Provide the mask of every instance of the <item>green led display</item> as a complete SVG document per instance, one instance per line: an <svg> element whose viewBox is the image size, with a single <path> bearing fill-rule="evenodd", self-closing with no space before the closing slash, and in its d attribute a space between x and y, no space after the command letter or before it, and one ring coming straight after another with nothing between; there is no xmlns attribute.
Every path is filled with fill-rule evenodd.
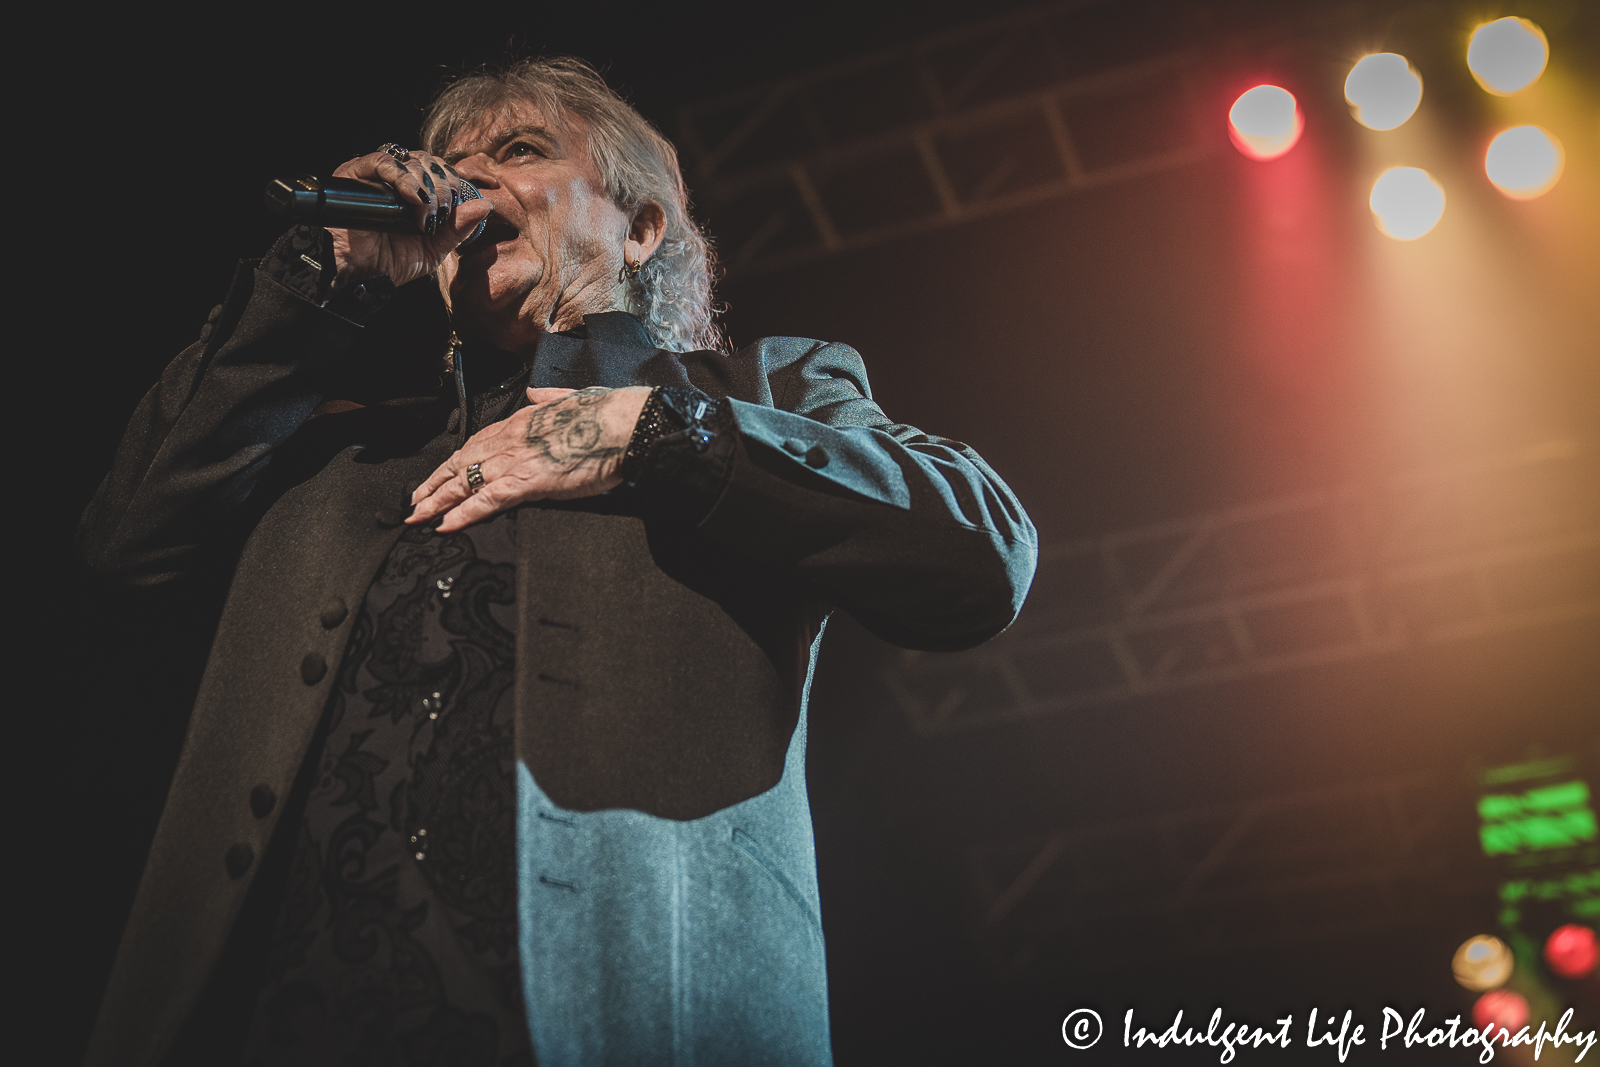
<svg viewBox="0 0 1600 1067"><path fill-rule="evenodd" d="M1600 898L1600 868L1591 870L1571 872L1563 877L1541 880L1520 879L1504 883L1499 890L1500 899L1507 904L1514 904L1525 899L1546 900L1595 896Z"/></svg>
<svg viewBox="0 0 1600 1067"><path fill-rule="evenodd" d="M1583 842L1594 842L1597 838L1596 815L1589 805L1590 793L1586 782L1575 780L1532 789L1522 794L1491 794L1480 798L1477 809L1484 823L1480 826L1480 842L1484 854L1493 856L1567 848Z"/></svg>
<svg viewBox="0 0 1600 1067"><path fill-rule="evenodd" d="M1488 795L1481 798L1478 807L1480 816L1487 821L1507 819L1525 814L1552 813L1587 808L1590 793L1584 781L1573 781L1531 790L1519 796L1506 794Z"/></svg>

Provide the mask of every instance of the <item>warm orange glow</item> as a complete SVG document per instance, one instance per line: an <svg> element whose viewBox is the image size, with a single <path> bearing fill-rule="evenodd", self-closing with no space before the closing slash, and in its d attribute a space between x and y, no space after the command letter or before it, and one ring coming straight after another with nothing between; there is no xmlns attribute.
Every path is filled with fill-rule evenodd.
<svg viewBox="0 0 1600 1067"><path fill-rule="evenodd" d="M1548 41L1539 26L1527 19L1508 16L1480 26L1473 34L1468 49L1468 67L1485 91L1498 95L1510 95L1524 89L1538 80L1548 60Z"/></svg>
<svg viewBox="0 0 1600 1067"><path fill-rule="evenodd" d="M1527 125L1506 130L1495 137L1488 148L1485 159L1485 170L1490 180L1503 194L1514 199L1532 199L1549 191L1559 180L1563 166L1564 154L1559 142L1539 126Z"/></svg>
<svg viewBox="0 0 1600 1067"><path fill-rule="evenodd" d="M1289 151L1299 139L1304 125L1303 117L1294 96L1278 86L1259 85L1245 92L1236 100L1229 112L1229 131L1232 142L1247 157L1260 161L1276 159Z"/></svg>
<svg viewBox="0 0 1600 1067"><path fill-rule="evenodd" d="M1381 53L1366 56L1353 67L1345 82L1345 96L1357 121L1374 130L1391 130L1401 125L1414 114L1422 97L1423 87L1421 78L1404 57L1394 53Z"/></svg>
<svg viewBox="0 0 1600 1067"><path fill-rule="evenodd" d="M1385 171L1374 183L1369 202L1379 228L1385 235L1398 240L1414 240L1423 236L1433 229L1442 216L1445 206L1445 195L1442 187L1423 169L1408 167L1397 167Z"/></svg>
<svg viewBox="0 0 1600 1067"><path fill-rule="evenodd" d="M1456 981L1468 990L1479 992L1503 985L1510 977L1514 968L1514 957L1508 946L1501 940L1491 935L1477 935L1459 946L1452 960L1452 971Z"/></svg>

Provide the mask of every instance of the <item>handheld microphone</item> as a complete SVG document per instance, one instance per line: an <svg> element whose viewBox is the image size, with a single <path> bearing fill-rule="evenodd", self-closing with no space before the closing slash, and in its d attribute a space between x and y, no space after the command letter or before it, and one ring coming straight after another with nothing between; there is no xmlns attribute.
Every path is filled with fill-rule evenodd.
<svg viewBox="0 0 1600 1067"><path fill-rule="evenodd" d="M329 227L412 234L419 233L414 215L415 207L403 201L391 187L373 185L350 178L304 176L294 179L275 179L267 184L264 193L266 208L290 220ZM460 179L459 189L463 201L482 198L480 192L465 179ZM458 248L465 248L481 235L486 225L485 219Z"/></svg>

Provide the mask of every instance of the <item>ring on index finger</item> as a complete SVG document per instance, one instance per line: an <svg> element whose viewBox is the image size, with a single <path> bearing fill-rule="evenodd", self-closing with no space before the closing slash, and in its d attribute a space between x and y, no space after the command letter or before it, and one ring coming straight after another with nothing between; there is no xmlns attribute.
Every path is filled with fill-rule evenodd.
<svg viewBox="0 0 1600 1067"><path fill-rule="evenodd" d="M473 463L466 468L465 477L469 488L473 494L483 488L485 481L481 471L481 463Z"/></svg>
<svg viewBox="0 0 1600 1067"><path fill-rule="evenodd" d="M409 150L403 148L392 142L381 145L379 150L389 155L400 164L406 164L409 160L410 154Z"/></svg>

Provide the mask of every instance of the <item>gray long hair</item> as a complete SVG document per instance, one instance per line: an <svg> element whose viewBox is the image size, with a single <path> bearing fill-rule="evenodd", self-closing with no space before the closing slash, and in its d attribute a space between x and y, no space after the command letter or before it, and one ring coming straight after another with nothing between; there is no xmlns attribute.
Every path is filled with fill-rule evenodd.
<svg viewBox="0 0 1600 1067"><path fill-rule="evenodd" d="M526 59L500 70L486 70L461 77L443 90L430 106L421 129L425 151L440 156L459 134L507 101L531 103L554 122L571 113L587 121L591 154L609 196L629 216L648 200L659 204L665 215L665 237L656 252L627 283L623 309L639 317L656 346L673 351L726 348L725 337L714 319L712 288L715 259L710 243L689 214L688 194L673 145L610 87L588 63L573 57Z"/></svg>

